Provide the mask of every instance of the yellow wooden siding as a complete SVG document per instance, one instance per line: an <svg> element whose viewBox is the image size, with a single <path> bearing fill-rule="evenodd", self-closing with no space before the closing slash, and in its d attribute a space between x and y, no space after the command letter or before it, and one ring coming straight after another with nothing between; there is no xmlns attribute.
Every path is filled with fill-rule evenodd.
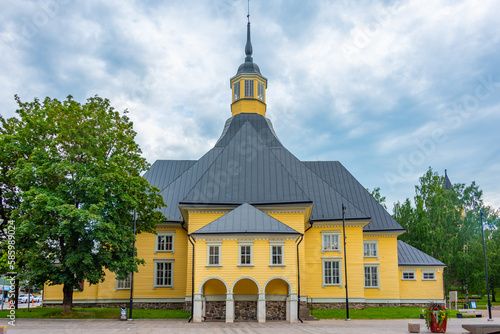
<svg viewBox="0 0 500 334"><path fill-rule="evenodd" d="M257 281L260 291L264 288L265 283L270 279L277 276L286 278L292 285L294 292L296 292L297 273L296 270L296 244L294 240L290 240L284 241L284 267L270 267L270 243L266 240L255 240L253 243L253 267L239 266L239 243L234 240L226 240L221 242L221 267L207 267L207 242L199 239L196 243L195 274L195 292L199 294L199 289L202 282L206 279L212 277L217 277L222 279L227 284L229 290L239 278L250 277Z"/></svg>
<svg viewBox="0 0 500 334"><path fill-rule="evenodd" d="M417 267L404 267L403 270L398 270L398 276L400 289L400 298L413 300L418 299L426 300L433 299L444 299L443 286L443 269L437 269L427 268L423 271L435 271L436 280L428 281L422 280L422 269ZM408 269L415 272L415 280L402 280L402 272Z"/></svg>
<svg viewBox="0 0 500 334"><path fill-rule="evenodd" d="M365 288L365 299L399 299L398 278L398 267L397 244L397 236L383 237L364 236L364 240L378 241L378 250L379 258L364 258L364 264L379 264L379 283L380 289L374 288Z"/></svg>
<svg viewBox="0 0 500 334"><path fill-rule="evenodd" d="M322 258L341 258L341 280L343 284L345 283L344 262L344 249L342 235L342 227L314 227L306 232L304 243L305 243L305 256L307 260L305 273L303 277L305 289L300 293L315 298L340 298L345 297L345 286L327 286L323 287L323 277ZM353 298L364 298L363 278L364 279L362 250L363 244L363 240L362 227L347 226L346 231L347 239L346 239L348 270L348 288L349 296ZM340 241L342 252L326 252L322 253L322 247L321 232L331 231L340 233Z"/></svg>

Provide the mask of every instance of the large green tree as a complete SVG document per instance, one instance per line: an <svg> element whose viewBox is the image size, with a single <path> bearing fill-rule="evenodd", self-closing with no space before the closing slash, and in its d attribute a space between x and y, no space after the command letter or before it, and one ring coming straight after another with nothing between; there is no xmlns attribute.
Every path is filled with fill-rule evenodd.
<svg viewBox="0 0 500 334"><path fill-rule="evenodd" d="M151 186L140 174L149 168L135 140L136 133L128 116L115 111L108 100L96 96L88 99L85 104L78 103L70 96L64 101L48 98L43 101L23 102L16 96L19 107L16 118L4 121L1 137L4 146L9 146L13 155L16 159L15 164L7 173L21 200L12 215L16 225L16 239L18 247L28 254L24 259L22 278L33 284L63 285L63 311L72 311L73 290L84 280L93 285L104 280L104 270L108 269L123 278L132 270L137 271L137 266L145 261L132 257L133 227L133 212L137 211L137 233L146 232L155 233L155 224L165 220L158 210L164 204L158 189Z"/></svg>

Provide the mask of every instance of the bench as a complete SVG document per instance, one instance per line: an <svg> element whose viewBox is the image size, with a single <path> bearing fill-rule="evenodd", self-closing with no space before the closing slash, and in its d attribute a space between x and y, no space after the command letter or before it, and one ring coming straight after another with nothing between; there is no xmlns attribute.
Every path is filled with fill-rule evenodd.
<svg viewBox="0 0 500 334"><path fill-rule="evenodd" d="M496 334L500 333L500 325L492 324L465 324L461 326L472 334Z"/></svg>

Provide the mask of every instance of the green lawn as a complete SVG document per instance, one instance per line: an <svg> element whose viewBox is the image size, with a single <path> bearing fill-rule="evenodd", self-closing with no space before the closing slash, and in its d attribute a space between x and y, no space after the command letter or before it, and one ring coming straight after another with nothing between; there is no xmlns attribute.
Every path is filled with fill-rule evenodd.
<svg viewBox="0 0 500 334"><path fill-rule="evenodd" d="M374 307L372 308L366 308L362 310L350 310L349 315L351 319L419 319L423 308L417 307ZM321 319L346 319L346 309L331 309L329 310L314 310L311 312L314 317ZM451 317L456 317L457 311L451 310Z"/></svg>
<svg viewBox="0 0 500 334"><path fill-rule="evenodd" d="M64 314L61 312L61 308L47 308L38 307L30 309L29 313L27 309L17 309L15 315L18 318L35 318L58 319L119 319L120 315L120 309L116 308L73 308L73 312L70 314ZM138 319L186 319L190 317L190 313L185 312L181 310L164 310L156 309L152 310L138 309L133 309L133 318ZM9 314L10 310L0 311L0 317L4 318Z"/></svg>

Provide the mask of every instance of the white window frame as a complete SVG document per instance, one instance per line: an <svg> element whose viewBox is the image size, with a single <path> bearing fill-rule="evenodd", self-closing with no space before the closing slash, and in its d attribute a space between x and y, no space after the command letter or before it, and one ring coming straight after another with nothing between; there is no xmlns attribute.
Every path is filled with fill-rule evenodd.
<svg viewBox="0 0 500 334"><path fill-rule="evenodd" d="M238 255L239 261L238 259L239 266L246 267L253 267L253 242L240 242L238 246L239 252L238 251ZM242 256L242 251L241 253L242 247L250 247L250 263L243 263L241 262Z"/></svg>
<svg viewBox="0 0 500 334"><path fill-rule="evenodd" d="M364 240L363 243L363 254L364 258L374 258L379 259L379 253L378 240ZM365 245L375 245L375 255L366 255L365 252ZM370 253L371 253L371 249L369 248Z"/></svg>
<svg viewBox="0 0 500 334"><path fill-rule="evenodd" d="M256 80L248 79L244 79L244 97L248 97L253 98L254 96L254 81Z"/></svg>
<svg viewBox="0 0 500 334"><path fill-rule="evenodd" d="M422 280L425 281L436 281L436 272L433 270L423 270L422 273ZM425 278L425 274L432 274L433 276L433 278Z"/></svg>
<svg viewBox="0 0 500 334"><path fill-rule="evenodd" d="M174 254L175 252L175 231L159 231L161 232L157 232L157 234L155 237L155 249L154 254L161 253L170 253ZM171 237L172 239L171 245L171 250L160 250L159 247L160 243L159 242L159 238L161 237Z"/></svg>
<svg viewBox="0 0 500 334"><path fill-rule="evenodd" d="M270 242L270 267L284 267L285 265L284 246L284 242ZM281 248L281 264L274 264L273 261L273 247L277 247Z"/></svg>
<svg viewBox="0 0 500 334"><path fill-rule="evenodd" d="M258 95L257 93L258 99L259 99L263 101L264 101L265 97L264 92L265 91L264 87L264 83L263 83L259 81L257 81L258 83Z"/></svg>
<svg viewBox="0 0 500 334"><path fill-rule="evenodd" d="M220 267L222 266L221 259L221 242L207 242L207 267ZM211 247L215 247L218 248L218 264L210 264L210 249Z"/></svg>
<svg viewBox="0 0 500 334"><path fill-rule="evenodd" d="M233 88L233 101L240 99L240 92L241 94L240 85L240 81L238 81L234 83Z"/></svg>
<svg viewBox="0 0 500 334"><path fill-rule="evenodd" d="M322 231L321 234L321 249L322 253L329 252L335 252L342 253L341 240L342 235L340 231ZM325 239L324 241L325 236L337 236L338 240L338 248L336 249L325 249Z"/></svg>
<svg viewBox="0 0 500 334"><path fill-rule="evenodd" d="M340 258L334 257L336 258L324 257L326 258L322 258L322 283L323 287L332 286L337 286L341 287L343 286L342 277L342 258ZM325 268L325 263L327 262L334 262L338 263L339 281L338 283L326 283Z"/></svg>
<svg viewBox="0 0 500 334"><path fill-rule="evenodd" d="M364 267L363 271L363 275L364 285L365 289L380 289L380 275L379 264L365 264ZM366 282L366 276L365 278L366 273L365 272L366 268L376 268L377 282L376 281L377 285L376 286L368 285L367 287ZM373 279L370 279L370 283L371 285L371 280ZM373 275L373 273L369 273L372 275Z"/></svg>
<svg viewBox="0 0 500 334"><path fill-rule="evenodd" d="M401 272L403 273L402 274L401 279L405 281L415 281L416 279L416 272L413 270L405 270ZM413 276L413 278L405 278L404 275L406 274L412 274Z"/></svg>
<svg viewBox="0 0 500 334"><path fill-rule="evenodd" d="M131 278L132 274L130 272L129 275L126 279L122 280L116 279L116 283L115 290L130 290L131 288ZM128 288L127 286L128 284Z"/></svg>
<svg viewBox="0 0 500 334"><path fill-rule="evenodd" d="M169 288L173 289L174 287L174 259L153 259L154 263L154 276L153 289L160 288ZM161 285L157 284L158 272L158 264L160 264L161 263L167 263L171 265L171 270L170 268L171 275L171 279L170 277L171 284L165 284Z"/></svg>

